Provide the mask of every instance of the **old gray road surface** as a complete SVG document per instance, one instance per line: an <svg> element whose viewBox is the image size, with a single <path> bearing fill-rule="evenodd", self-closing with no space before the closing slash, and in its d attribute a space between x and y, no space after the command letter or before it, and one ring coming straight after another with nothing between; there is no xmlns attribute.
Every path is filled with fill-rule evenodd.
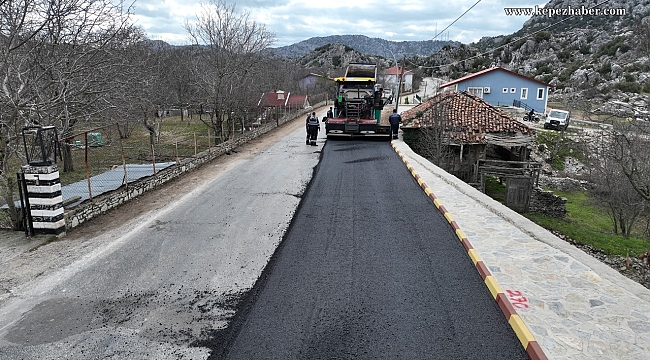
<svg viewBox="0 0 650 360"><path fill-rule="evenodd" d="M324 147L320 163L285 239L249 298L247 305L242 307L225 338L226 346L214 349L213 358L250 359L527 359L526 354L450 226L419 187L387 142L353 141L328 141Z"/></svg>
<svg viewBox="0 0 650 360"><path fill-rule="evenodd" d="M240 296L252 287L281 240L319 159L318 147L306 146L303 117L273 132L284 134L255 156L235 155L236 161L212 163L197 172L210 180L199 184L195 190L158 210L136 219L87 241L90 251L76 246L83 255L56 271L46 272L6 294L0 302L0 359L207 359L211 349L199 345L213 333L225 327ZM49 245L38 248L39 253L47 252ZM61 251L58 256L77 256Z"/></svg>

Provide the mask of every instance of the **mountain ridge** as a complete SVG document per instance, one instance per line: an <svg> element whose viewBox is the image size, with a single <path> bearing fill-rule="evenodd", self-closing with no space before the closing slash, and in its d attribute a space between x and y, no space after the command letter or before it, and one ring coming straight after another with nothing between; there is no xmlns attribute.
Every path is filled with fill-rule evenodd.
<svg viewBox="0 0 650 360"><path fill-rule="evenodd" d="M293 59L301 57L306 55L318 48L330 44L341 44L349 47L361 53L373 55L378 55L388 59L417 56L428 56L438 51L447 45L458 46L462 43L455 41L427 40L419 41L392 41L379 38L373 38L363 35L332 35L324 37L313 37L291 45L267 49L272 53L277 56Z"/></svg>

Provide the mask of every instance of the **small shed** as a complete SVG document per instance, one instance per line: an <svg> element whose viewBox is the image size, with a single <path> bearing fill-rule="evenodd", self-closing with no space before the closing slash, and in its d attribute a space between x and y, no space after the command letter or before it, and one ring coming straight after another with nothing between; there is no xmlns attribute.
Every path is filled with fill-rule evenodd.
<svg viewBox="0 0 650 360"><path fill-rule="evenodd" d="M311 94L325 88L326 86L335 84L334 80L324 75L313 73L309 73L301 78L299 81L299 87L302 92L306 93Z"/></svg>
<svg viewBox="0 0 650 360"><path fill-rule="evenodd" d="M489 174L507 177L524 177L536 181L539 174L539 164L530 161L530 152L535 140L535 130L531 128L475 95L465 91L440 94L413 108L401 113L403 121L402 128L404 140L417 152L448 172L466 182L484 186L484 175Z"/></svg>

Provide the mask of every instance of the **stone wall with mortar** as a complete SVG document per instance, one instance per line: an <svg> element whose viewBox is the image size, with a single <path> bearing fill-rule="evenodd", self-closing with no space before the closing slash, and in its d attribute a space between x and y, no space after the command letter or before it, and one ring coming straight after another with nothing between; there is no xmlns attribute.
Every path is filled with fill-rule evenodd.
<svg viewBox="0 0 650 360"><path fill-rule="evenodd" d="M117 207L181 175L191 171L216 158L233 150L239 146L270 131L287 122L303 115L325 104L324 102L316 105L312 108L288 115L282 118L276 123L270 123L233 140L230 140L199 154L194 158L183 159L177 164L164 169L158 172L153 176L139 180L122 187L117 190L94 197L92 201L87 201L70 209L65 209L65 222L68 230L76 227L93 218L103 214L109 210Z"/></svg>

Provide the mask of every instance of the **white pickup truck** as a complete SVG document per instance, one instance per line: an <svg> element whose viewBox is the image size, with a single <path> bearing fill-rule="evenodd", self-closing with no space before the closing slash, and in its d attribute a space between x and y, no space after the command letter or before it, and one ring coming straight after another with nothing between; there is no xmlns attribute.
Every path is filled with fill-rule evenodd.
<svg viewBox="0 0 650 360"><path fill-rule="evenodd" d="M546 119L544 125L544 129L549 129L566 130L570 122L570 112L568 111L556 109L550 109L547 115L546 114Z"/></svg>

